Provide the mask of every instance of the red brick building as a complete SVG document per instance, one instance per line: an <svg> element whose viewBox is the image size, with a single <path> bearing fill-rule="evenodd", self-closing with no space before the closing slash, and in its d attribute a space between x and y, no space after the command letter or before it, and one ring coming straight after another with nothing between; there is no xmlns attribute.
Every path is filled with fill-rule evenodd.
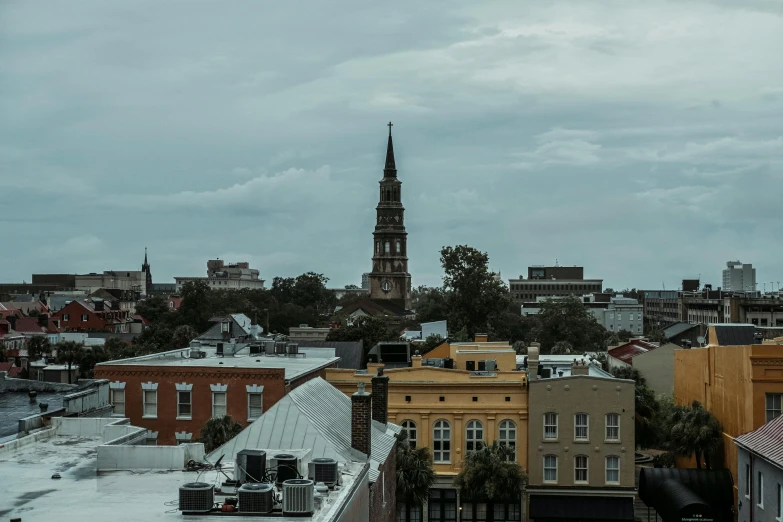
<svg viewBox="0 0 783 522"><path fill-rule="evenodd" d="M246 426L276 403L289 391L314 378L324 376L326 368L335 367L340 358L310 358L287 356L249 355L246 345L232 355L218 357L214 348L201 348L204 358L190 358L190 349L186 349L98 364L94 370L95 379L109 379L115 415L129 418L132 424L150 429L150 438L166 445L199 440L201 427L212 417L227 415Z"/></svg>
<svg viewBox="0 0 783 522"><path fill-rule="evenodd" d="M112 308L102 299L95 298L71 301L60 310L52 315L52 319L61 330L67 332L85 332L94 331L124 333L128 331L128 326L131 321L129 311Z"/></svg>

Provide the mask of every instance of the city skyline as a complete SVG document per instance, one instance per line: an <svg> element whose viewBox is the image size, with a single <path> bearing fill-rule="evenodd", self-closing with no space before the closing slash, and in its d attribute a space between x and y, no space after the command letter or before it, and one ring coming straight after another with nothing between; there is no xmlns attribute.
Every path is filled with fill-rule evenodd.
<svg viewBox="0 0 783 522"><path fill-rule="evenodd" d="M352 3L300 11L285 5L194 3L184 13L179 4L59 4L8 2L2 8L0 131L0 204L5 246L0 266L6 282L29 281L32 273L138 269L147 246L154 282L172 282L175 275L202 275L205 260L248 261L266 280L313 271L325 273L334 287L361 283L361 273L371 271L371 237L386 144L386 122L394 121L396 163L404 178L409 263L413 286L440 284L440 246L466 244L489 253L491 268L508 281L535 264L579 265L611 288L677 289L682 278L697 278L718 287L725 262L738 258L757 268L758 290L778 279L783 248L774 242L779 225L783 138L778 127L783 111L783 67L773 52L783 45L783 12L761 0L748 2L651 2L641 5L500 2L487 7L458 1L447 11L414 2L375 6Z"/></svg>

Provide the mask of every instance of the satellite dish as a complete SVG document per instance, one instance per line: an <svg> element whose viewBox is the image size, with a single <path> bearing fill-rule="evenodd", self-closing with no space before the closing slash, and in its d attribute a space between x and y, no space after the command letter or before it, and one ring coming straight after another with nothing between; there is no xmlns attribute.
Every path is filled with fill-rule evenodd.
<svg viewBox="0 0 783 522"><path fill-rule="evenodd" d="M697 341L700 345L704 345L706 340L707 339L703 336L699 336L698 338L697 336Z"/></svg>

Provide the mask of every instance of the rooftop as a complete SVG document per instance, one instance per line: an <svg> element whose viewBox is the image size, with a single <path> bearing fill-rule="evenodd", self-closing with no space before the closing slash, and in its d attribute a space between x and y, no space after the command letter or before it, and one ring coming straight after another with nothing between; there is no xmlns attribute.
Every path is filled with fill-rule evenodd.
<svg viewBox="0 0 783 522"><path fill-rule="evenodd" d="M69 390L61 392L38 392L35 400L31 401L27 391L3 392L0 396L0 443L16 438L19 425L18 421L25 417L41 413L40 404L47 404L49 412L62 408L64 396L76 390Z"/></svg>
<svg viewBox="0 0 783 522"><path fill-rule="evenodd" d="M0 448L0 462L3 472L0 476L0 516L3 520L21 517L25 522L34 521L80 522L88 518L92 520L126 522L161 520L181 521L185 520L178 508L178 490L183 484L196 481L220 485L225 478L216 471L184 471L184 463L192 456L198 460L204 449L200 443L180 446L142 446L124 445L111 434L139 428L128 425L118 425L118 419L69 418L55 420L52 428ZM307 519L316 522L327 522L337 519L344 507L366 476L366 463L345 463L341 471L341 486L330 491L324 506ZM111 452L143 454L152 462L152 455L168 458L173 465L153 469L131 468L126 471L111 471L103 464ZM265 521L301 522L303 518L283 517L279 513L274 516L257 516L244 520ZM186 519L193 521L216 521L216 515L189 515ZM233 465L224 466L223 470L232 475ZM216 493L215 501L222 501L224 497ZM59 472L60 479L49 478Z"/></svg>
<svg viewBox="0 0 783 522"><path fill-rule="evenodd" d="M756 430L740 436L735 439L736 444L763 457L783 469L783 416L779 415Z"/></svg>
<svg viewBox="0 0 783 522"><path fill-rule="evenodd" d="M583 354L541 354L539 357L539 367L552 369L551 378L571 377L571 366L574 361L583 359L589 362L588 367L588 375L594 377L608 378L612 379L616 378L611 374L603 370L598 362L592 359L593 353L587 353ZM525 355L517 355L517 365L520 366L524 364ZM563 372L561 376L558 372Z"/></svg>
<svg viewBox="0 0 783 522"><path fill-rule="evenodd" d="M97 366L106 366L129 365L160 367L229 368L281 368L285 370L285 380L291 380L332 365L340 361L340 357L313 357L318 352L308 352L309 356L286 356L282 355L274 356L260 354L251 356L248 352L248 345L237 344L238 353L221 357L216 356L216 348L201 346L200 350L206 354L204 358L189 358L191 348L186 348L137 357L101 363Z"/></svg>

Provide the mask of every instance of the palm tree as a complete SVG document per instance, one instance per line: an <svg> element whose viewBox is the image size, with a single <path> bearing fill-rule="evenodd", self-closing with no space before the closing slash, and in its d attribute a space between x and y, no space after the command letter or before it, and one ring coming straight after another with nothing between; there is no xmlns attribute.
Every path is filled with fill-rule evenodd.
<svg viewBox="0 0 783 522"><path fill-rule="evenodd" d="M722 428L720 423L709 410L705 409L698 401L693 401L691 407L674 406L669 422L669 430L670 436L669 449L679 455L687 457L695 455L697 468L702 469L702 455L707 469L711 469L711 463L712 457L720 447L722 442Z"/></svg>
<svg viewBox="0 0 783 522"><path fill-rule="evenodd" d="M83 345L77 343L72 341L66 341L57 344L57 359L58 363L66 363L68 370L68 383L71 384L72 378L71 372L73 364L79 364L82 358L83 352Z"/></svg>
<svg viewBox="0 0 783 522"><path fill-rule="evenodd" d="M435 475L432 466L432 456L429 449L425 447L412 447L408 442L407 432L403 430L396 441L396 496L398 503L418 507L423 506L428 497L429 490L434 481Z"/></svg>
<svg viewBox="0 0 783 522"><path fill-rule="evenodd" d="M28 356L28 360L31 362L40 360L44 356L51 352L51 345L47 337L43 336L37 336L30 339L27 344Z"/></svg>
<svg viewBox="0 0 783 522"><path fill-rule="evenodd" d="M205 447L205 451L208 453L218 448L236 436L244 429L241 424L233 420L231 416L225 414L225 416L212 418L206 422L200 431L201 441Z"/></svg>
<svg viewBox="0 0 783 522"><path fill-rule="evenodd" d="M463 498L475 502L501 502L505 503L517 500L521 494L522 488L527 478L526 474L520 465L509 459L509 449L502 445L496 440L490 445L486 445L480 450L468 453L464 461L463 469L459 472L453 484L461 490Z"/></svg>

